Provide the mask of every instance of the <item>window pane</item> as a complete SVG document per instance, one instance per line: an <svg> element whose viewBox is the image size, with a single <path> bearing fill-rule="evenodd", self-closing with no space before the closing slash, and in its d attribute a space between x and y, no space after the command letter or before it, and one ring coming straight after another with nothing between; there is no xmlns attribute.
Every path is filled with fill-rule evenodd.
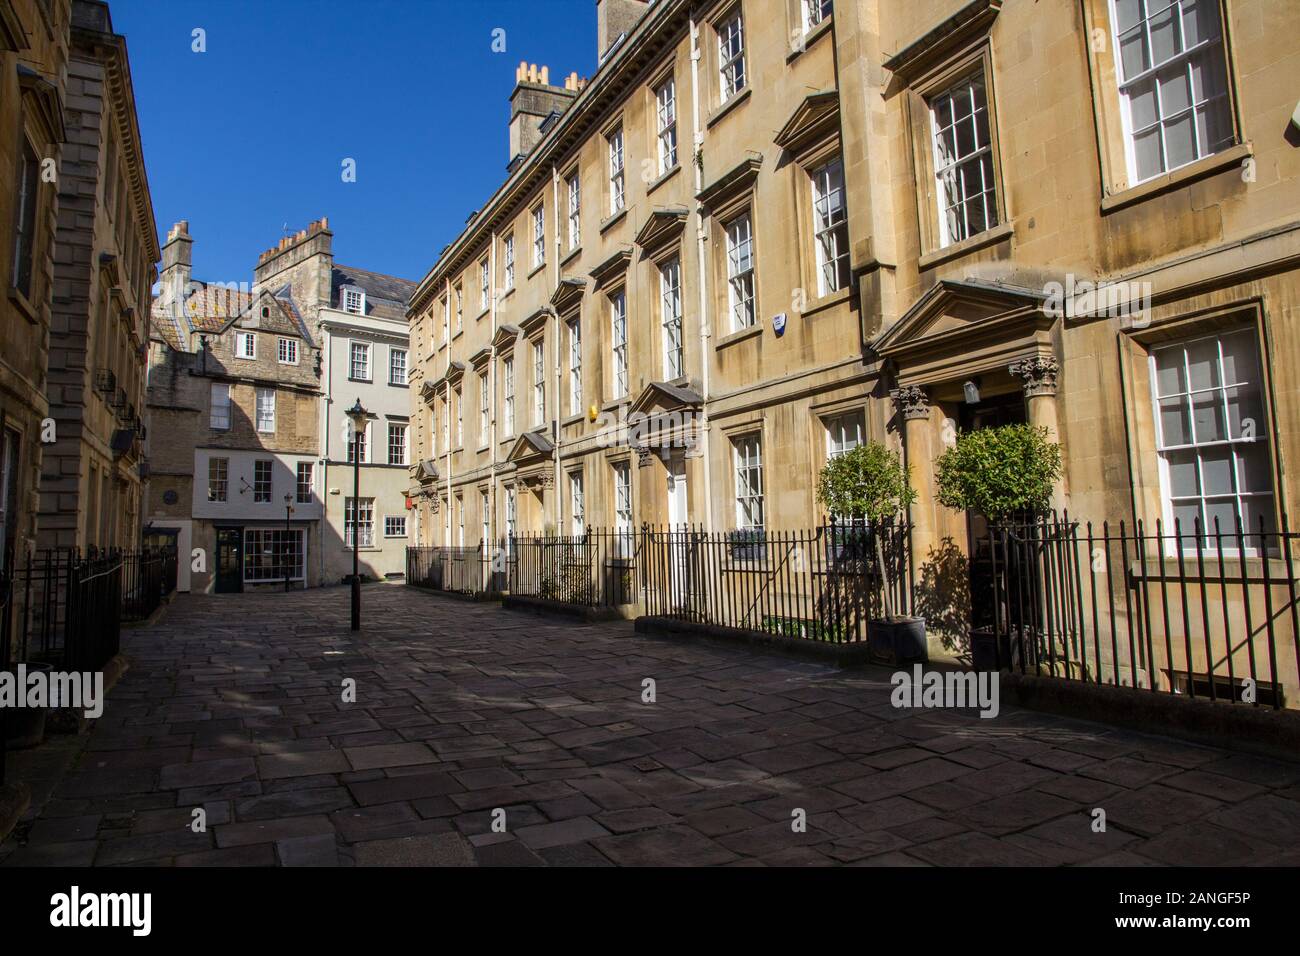
<svg viewBox="0 0 1300 956"><path fill-rule="evenodd" d="M1160 437L1162 446L1176 446L1191 443L1191 432L1185 399L1181 397L1174 397L1159 400Z"/></svg>
<svg viewBox="0 0 1300 956"><path fill-rule="evenodd" d="M1165 143L1167 166L1172 169L1188 164L1197 158L1196 139L1193 116L1189 113L1167 124L1165 128Z"/></svg>
<svg viewBox="0 0 1300 956"><path fill-rule="evenodd" d="M1265 437L1262 433L1263 411L1257 388L1252 386L1241 386L1225 389L1229 437L1236 439L1261 439Z"/></svg>
<svg viewBox="0 0 1300 956"><path fill-rule="evenodd" d="M1189 109L1192 104L1188 74L1185 69L1178 67L1168 71L1159 78L1159 91L1161 108L1166 116ZM1139 126L1135 117L1134 126Z"/></svg>
<svg viewBox="0 0 1300 956"><path fill-rule="evenodd" d="M1231 447L1226 445L1206 449L1201 454L1201 474L1203 485L1203 495L1231 495L1234 491L1234 459Z"/></svg>
<svg viewBox="0 0 1300 956"><path fill-rule="evenodd" d="M1158 126L1147 132L1137 135L1134 139L1134 156L1138 180L1148 179L1162 172L1164 168L1160 154L1160 130Z"/></svg>
<svg viewBox="0 0 1300 956"><path fill-rule="evenodd" d="M1198 444L1223 440L1227 436L1220 393L1215 391L1193 396L1193 419L1195 439Z"/></svg>
<svg viewBox="0 0 1300 956"><path fill-rule="evenodd" d="M1141 73L1147 69L1149 61L1146 46L1146 42L1141 25L1121 35L1119 40L1123 78L1128 79Z"/></svg>
<svg viewBox="0 0 1300 956"><path fill-rule="evenodd" d="M1262 442L1234 446L1237 453L1237 474L1239 490L1243 492L1270 492L1272 480L1271 465L1268 453L1268 444Z"/></svg>
<svg viewBox="0 0 1300 956"><path fill-rule="evenodd" d="M1196 453L1190 450L1169 453L1166 457L1168 467L1169 493L1174 498L1190 497L1198 495L1198 482L1196 466Z"/></svg>
<svg viewBox="0 0 1300 956"><path fill-rule="evenodd" d="M1168 7L1150 18L1149 25L1152 65L1159 65L1180 52L1175 15L1176 7Z"/></svg>
<svg viewBox="0 0 1300 956"><path fill-rule="evenodd" d="M1134 130L1143 130L1154 124L1158 118L1158 112L1154 80L1149 79L1133 86L1129 98L1131 125Z"/></svg>
<svg viewBox="0 0 1300 956"><path fill-rule="evenodd" d="M1218 338L1209 338L1191 342L1186 347L1188 372L1191 391L1215 387L1220 384L1218 372Z"/></svg>
<svg viewBox="0 0 1300 956"><path fill-rule="evenodd" d="M1276 531L1273 512L1273 500L1271 495L1246 498L1243 504L1243 523L1250 534L1258 534L1262 523L1263 529L1266 534ZM1247 548L1260 549L1260 538L1247 539ZM1265 542L1270 550L1277 550L1277 540Z"/></svg>
<svg viewBox="0 0 1300 956"><path fill-rule="evenodd" d="M1157 396L1165 396L1178 394L1186 391L1184 375L1183 354L1181 347L1161 349L1155 352Z"/></svg>
<svg viewBox="0 0 1300 956"><path fill-rule="evenodd" d="M1183 0L1181 5L1182 15L1182 28L1185 48L1193 46L1218 35L1218 8L1214 0Z"/></svg>

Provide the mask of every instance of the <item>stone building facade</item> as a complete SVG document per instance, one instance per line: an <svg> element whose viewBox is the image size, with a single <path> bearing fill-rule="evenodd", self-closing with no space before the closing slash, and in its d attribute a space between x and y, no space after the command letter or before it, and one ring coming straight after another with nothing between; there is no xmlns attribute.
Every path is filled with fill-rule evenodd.
<svg viewBox="0 0 1300 956"><path fill-rule="evenodd" d="M1180 0L1172 5L1079 0L929 0L919 3L811 0L640 3L602 0L600 23L632 24L600 38L600 69L581 89L559 90L534 145L430 270L410 304L420 397L419 461L437 451L437 475L420 470L422 541L447 539L432 510L450 505L488 533L577 527L576 503L586 524L697 522L713 529L806 527L820 520L814 478L828 455L871 438L902 451L921 495L911 514L913 576L931 606L970 598L943 583L966 574L982 521L936 503L933 461L961 430L1024 420L1048 428L1060 442L1066 467L1053 503L1086 520L1279 525L1300 490L1285 463L1300 453L1293 367L1300 211L1300 122L1294 115L1300 60L1288 38L1294 6L1284 0ZM436 448L426 423L464 395L465 441ZM602 437L621 405L652 415L635 448ZM467 305L462 335L443 345L441 300L461 289ZM961 622L969 605L936 615ZM682 343L680 364L664 342Z"/></svg>
<svg viewBox="0 0 1300 956"><path fill-rule="evenodd" d="M410 289L398 279L334 264L328 221L323 218L258 255L252 283L199 282L192 278L192 238L187 221L172 226L164 246L149 377L149 408L153 453L148 525L151 534L174 537L183 553L202 555L203 571L182 572L181 588L205 592L284 588L287 568L291 588L336 583L351 570L343 518L344 495L334 493L340 480L326 474L334 451L337 465L347 461L340 436L332 434L331 355L348 349L334 340L339 319L380 321L383 316L405 328L400 305ZM371 546L362 572L376 578L402 566L389 552L402 548ZM405 464L397 494L381 496L384 511L404 515ZM400 401L380 413L408 415L404 389ZM351 312L349 293L360 291L360 313Z"/></svg>
<svg viewBox="0 0 1300 956"><path fill-rule="evenodd" d="M57 169L63 151L70 6L69 1L3 0L0 4L0 126L14 134L0 137L0 272L4 276L5 294L0 300L0 570L7 570L16 557L35 547L43 430L48 434L49 403L46 391L58 202Z"/></svg>
<svg viewBox="0 0 1300 956"><path fill-rule="evenodd" d="M829 21L804 26L800 6L780 4L774 18L750 4L604 1L598 8L600 69L588 83L571 76L563 87L550 87L551 111L541 117L534 147L511 161L510 176L430 270L410 304L421 402L416 412L421 468L416 474L423 542L469 541L550 530L568 534L588 524L616 528L691 523L721 530L811 524L819 519L809 480L829 452L863 434L875 367L864 361L857 302L850 296L833 41ZM463 425L447 443L435 440L449 409ZM518 88L531 90L546 73L524 63ZM811 235L815 218L830 257L794 237ZM529 142L513 131L520 118L516 91L510 146Z"/></svg>
<svg viewBox="0 0 1300 956"><path fill-rule="evenodd" d="M138 548L147 464L144 455L144 404L151 293L159 251L124 37L114 33L107 3L73 0L64 120L66 139L58 172L59 208L46 390L56 440L44 447L37 526L39 547Z"/></svg>

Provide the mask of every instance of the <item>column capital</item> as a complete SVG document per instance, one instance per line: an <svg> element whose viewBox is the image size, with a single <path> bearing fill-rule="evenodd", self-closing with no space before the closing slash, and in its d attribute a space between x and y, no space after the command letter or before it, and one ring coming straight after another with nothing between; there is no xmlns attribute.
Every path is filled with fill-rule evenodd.
<svg viewBox="0 0 1300 956"><path fill-rule="evenodd" d="M903 419L908 420L927 419L929 415L929 397L925 387L917 385L899 386L891 391L890 395Z"/></svg>
<svg viewBox="0 0 1300 956"><path fill-rule="evenodd" d="M1059 372L1059 365L1055 357L1038 355L1013 363L1007 368L1011 375L1022 379L1024 383L1024 391L1027 397L1054 396L1057 391L1057 379Z"/></svg>

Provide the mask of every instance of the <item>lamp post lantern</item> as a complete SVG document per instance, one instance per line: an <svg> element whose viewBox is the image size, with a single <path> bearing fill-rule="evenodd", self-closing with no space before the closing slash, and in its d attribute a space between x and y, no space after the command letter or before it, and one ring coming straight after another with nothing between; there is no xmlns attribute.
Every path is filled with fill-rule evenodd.
<svg viewBox="0 0 1300 956"><path fill-rule="evenodd" d="M290 518L293 511L291 494L286 494L284 498L286 509L286 521L284 545L284 555L285 577L284 587L286 592L291 591L291 575L292 555Z"/></svg>
<svg viewBox="0 0 1300 956"><path fill-rule="evenodd" d="M359 491L359 484L361 445L368 413L361 404L358 396L353 406L345 412L352 424L352 453L354 469L353 522L352 528L353 540L353 570L351 582L351 631L360 630L360 607L361 601L359 571L360 508ZM347 517L345 505L345 527Z"/></svg>

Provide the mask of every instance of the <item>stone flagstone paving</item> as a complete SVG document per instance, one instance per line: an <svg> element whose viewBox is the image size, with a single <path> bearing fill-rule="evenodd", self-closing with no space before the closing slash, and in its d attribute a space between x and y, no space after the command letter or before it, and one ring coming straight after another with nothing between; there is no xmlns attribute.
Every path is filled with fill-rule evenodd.
<svg viewBox="0 0 1300 956"><path fill-rule="evenodd" d="M361 638L348 631L348 590L178 597L158 625L124 633L131 663L82 751L36 819L22 824L0 850L0 865L819 865L1219 865L1300 863L1300 766L1009 708L992 721L964 712L893 709L887 670L845 671L724 646L673 642L635 636L629 623L572 624L382 584L365 588ZM1106 810L1107 832L1091 832L1092 809ZM642 680L657 681L657 702L642 703ZM192 812L206 811L207 832L191 832ZM342 702L344 679L356 680L356 703ZM493 810L504 809L507 832L493 832ZM806 833L791 828L795 809L806 812Z"/></svg>

